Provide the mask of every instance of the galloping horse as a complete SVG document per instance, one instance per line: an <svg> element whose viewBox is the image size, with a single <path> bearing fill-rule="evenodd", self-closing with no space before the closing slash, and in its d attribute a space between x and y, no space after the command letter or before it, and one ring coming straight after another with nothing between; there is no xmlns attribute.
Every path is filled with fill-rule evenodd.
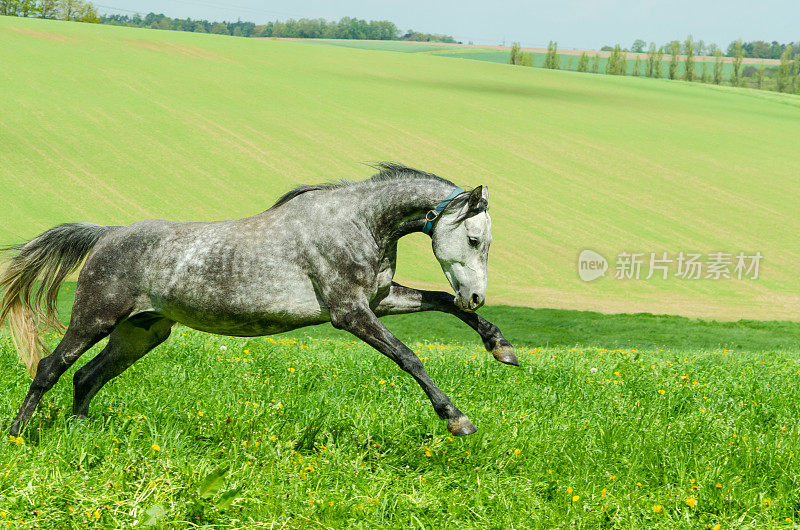
<svg viewBox="0 0 800 530"><path fill-rule="evenodd" d="M391 359L418 382L452 435L470 435L477 430L470 421L431 380L418 357L383 325L379 316L435 310L453 314L479 333L487 350L503 363L519 365L513 347L493 324L474 313L485 301L488 250L492 239L487 188L479 186L469 192L435 175L391 163L376 164L379 173L364 181L298 187L282 196L270 209L252 217L228 221L181 223L151 219L122 227L80 223L61 224L12 249L17 251L1 279L0 325L7 317L16 349L34 379L9 432L15 437L29 420L41 398L85 351L109 334L111 338L99 354L75 373L73 413L87 417L90 401L101 387L167 338L175 322L206 332L234 336L263 336L325 322L349 332ZM431 236L433 251L456 294L416 290L394 283L398 238L420 230ZM59 326L54 307L61 282L82 263L69 327L55 350L44 358L39 325Z"/></svg>

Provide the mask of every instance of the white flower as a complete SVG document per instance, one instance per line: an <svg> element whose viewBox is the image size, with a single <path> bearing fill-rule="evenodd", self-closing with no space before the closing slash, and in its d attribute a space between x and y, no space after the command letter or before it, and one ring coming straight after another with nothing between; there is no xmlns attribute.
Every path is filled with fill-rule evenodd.
<svg viewBox="0 0 800 530"><path fill-rule="evenodd" d="M220 347L220 351L226 351L227 349L228 348L224 345L223 345L221 346Z"/></svg>
<svg viewBox="0 0 800 530"><path fill-rule="evenodd" d="M591 374L592 373L596 373L598 371L596 367L595 369L594 367L590 369Z"/></svg>

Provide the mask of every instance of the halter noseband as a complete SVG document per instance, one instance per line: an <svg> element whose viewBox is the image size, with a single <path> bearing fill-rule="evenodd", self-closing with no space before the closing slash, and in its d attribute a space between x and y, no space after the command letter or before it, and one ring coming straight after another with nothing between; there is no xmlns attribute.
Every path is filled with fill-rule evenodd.
<svg viewBox="0 0 800 530"><path fill-rule="evenodd" d="M461 193L464 192L464 188L458 187L450 193L446 198L437 205L435 209L428 211L425 217L425 223L422 229L422 232L432 237L431 231L435 222L441 213L454 198Z"/></svg>

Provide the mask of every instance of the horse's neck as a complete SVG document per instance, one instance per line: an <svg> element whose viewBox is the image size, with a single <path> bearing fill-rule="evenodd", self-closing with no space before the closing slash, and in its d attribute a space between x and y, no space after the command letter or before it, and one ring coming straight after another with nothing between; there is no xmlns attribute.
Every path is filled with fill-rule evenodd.
<svg viewBox="0 0 800 530"><path fill-rule="evenodd" d="M391 246L401 237L410 233L421 231L425 221L425 216L427 212L434 209L455 187L443 181L415 180L407 180L389 183L384 187L368 191L363 204L367 217L367 222L377 239L384 246Z"/></svg>

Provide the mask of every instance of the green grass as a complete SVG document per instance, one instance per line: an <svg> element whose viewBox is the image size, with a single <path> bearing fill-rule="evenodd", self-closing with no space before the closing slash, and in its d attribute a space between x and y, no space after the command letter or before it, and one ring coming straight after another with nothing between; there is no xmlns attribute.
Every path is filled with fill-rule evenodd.
<svg viewBox="0 0 800 530"><path fill-rule="evenodd" d="M0 525L14 528L127 527L154 518L158 525L177 528L210 525L220 528L267 526L528 528L558 526L643 528L790 527L798 522L800 436L797 344L799 324L771 323L737 325L664 319L658 329L686 331L683 347L656 344L652 316L606 316L567 311L549 315L522 308L485 308L517 346L521 368L502 366L483 350L476 335L457 321L414 315L387 319L387 324L417 350L432 377L480 429L476 435L452 440L413 380L365 344L313 328L274 338L236 339L213 336L178 327L169 340L108 385L95 397L88 422L71 419L71 369L45 398L22 439L0 442ZM30 383L4 338L0 346L1 418L12 418ZM627 347L596 347L580 330L599 335L597 344L628 343ZM704 347L717 342L737 349ZM685 502L690 496L698 502L692 509ZM83 356L87 361L102 344Z"/></svg>
<svg viewBox="0 0 800 530"><path fill-rule="evenodd" d="M639 78L586 75L478 61L451 60L428 53L397 53L290 42L0 17L4 67L0 76L0 185L6 207L0 242L13 243L63 221L123 224L146 218L208 220L241 217L262 211L293 184L345 177L362 178L372 173L360 161L393 159L438 173L466 186L485 184L489 187L494 236L487 303L624 312L668 313L713 318L798 319L800 276L794 273L800 254L796 228L800 224L797 138L800 133L800 97L784 95L756 96L754 91ZM619 281L608 277L586 285L576 275L576 258L583 248L592 248L612 260L621 252L760 251L766 258L758 281ZM415 235L401 241L398 279L418 286L442 288L446 284L425 236Z"/></svg>

